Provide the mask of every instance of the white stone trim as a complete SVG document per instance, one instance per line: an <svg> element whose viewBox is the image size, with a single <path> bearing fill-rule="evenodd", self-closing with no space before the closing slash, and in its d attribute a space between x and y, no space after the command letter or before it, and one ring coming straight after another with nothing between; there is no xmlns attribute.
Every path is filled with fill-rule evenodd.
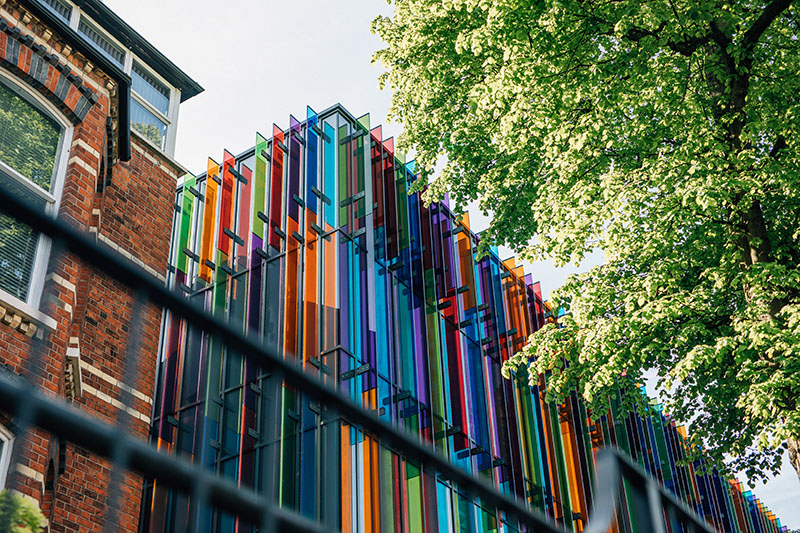
<svg viewBox="0 0 800 533"><path fill-rule="evenodd" d="M121 402L87 384L83 384L83 390L87 393L92 395L105 402L110 404L120 410L123 410L133 417L144 422L149 426L151 422L150 417L137 411L136 410L126 406Z"/></svg>
<svg viewBox="0 0 800 533"><path fill-rule="evenodd" d="M46 280L49 281L51 280L73 293L77 292L76 291L76 286L72 283L55 273L51 272L46 276Z"/></svg>
<svg viewBox="0 0 800 533"><path fill-rule="evenodd" d="M81 359L80 364L81 368L112 385L130 393L137 398L148 404L152 405L152 398L151 398L138 390L127 385L126 384L85 361Z"/></svg>
<svg viewBox="0 0 800 533"><path fill-rule="evenodd" d="M57 322L52 318L29 304L21 300L1 289L0 290L0 308L4 309L3 315L9 314L9 310L27 320L46 327L51 330L55 330L57 326Z"/></svg>
<svg viewBox="0 0 800 533"><path fill-rule="evenodd" d="M100 158L100 153L94 148L90 146L87 142L82 139L78 138L78 139L74 140L72 144L72 148L78 147L82 148L99 160Z"/></svg>
<svg viewBox="0 0 800 533"><path fill-rule="evenodd" d="M66 363L64 371L65 383L67 388L66 392L66 396L71 399L81 397L83 392L80 351L78 338L74 337L70 337L70 339L66 354Z"/></svg>
<svg viewBox="0 0 800 533"><path fill-rule="evenodd" d="M82 168L88 172L94 177L96 178L98 173L97 169L96 169L90 165L81 158L76 155L74 156L70 157L67 163L68 166L74 164Z"/></svg>
<svg viewBox="0 0 800 533"><path fill-rule="evenodd" d="M24 476L34 480L41 483L44 483L44 476L40 473L27 466L23 465L19 463L16 463L10 466L10 472L17 472Z"/></svg>
<svg viewBox="0 0 800 533"><path fill-rule="evenodd" d="M58 57L60 61L67 63L75 74L80 75L82 80L85 84L90 85L95 91L109 96L108 90L101 84L95 81L92 77L87 75L84 71L75 64L71 62L51 45L49 41L54 36L50 31L50 36L46 39L39 36L28 28L25 24L17 24L16 27L20 30L23 35L28 35L32 37L36 43L45 47L49 53ZM0 9L0 14L6 15L7 19L13 20L17 19L6 9ZM1 7L6 2L0 2Z"/></svg>
<svg viewBox="0 0 800 533"><path fill-rule="evenodd" d="M97 237L99 241L105 244L142 268L150 274L159 279L162 283L166 283L166 278L164 274L158 272L133 255L122 247L103 234L98 232Z"/></svg>
<svg viewBox="0 0 800 533"><path fill-rule="evenodd" d="M51 302L58 307L62 308L69 314L71 319L72 315L73 309L71 304L64 302L57 297L51 294L46 294L44 297L44 302Z"/></svg>

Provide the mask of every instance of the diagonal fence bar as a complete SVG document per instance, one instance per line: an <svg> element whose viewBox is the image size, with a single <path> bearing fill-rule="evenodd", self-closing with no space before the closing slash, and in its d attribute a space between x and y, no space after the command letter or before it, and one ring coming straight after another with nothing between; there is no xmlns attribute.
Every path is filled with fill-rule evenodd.
<svg viewBox="0 0 800 533"><path fill-rule="evenodd" d="M314 376L306 373L291 361L283 358L276 351L264 345L253 335L247 335L220 320L166 287L156 278L114 251L98 245L83 234L29 206L19 199L0 189L0 210L55 240L61 240L68 250L125 285L148 291L150 301L170 310L195 326L218 338L230 348L236 350L282 376L288 382L336 408L341 416L349 423L358 425L395 449L401 450L410 459L435 470L440 477L455 483L471 497L480 497L483 504L502 509L511 517L538 531L551 532L560 531L546 517L530 510L525 504L499 493L491 485L470 475L412 436L380 419L372 413L353 403L349 398Z"/></svg>
<svg viewBox="0 0 800 533"><path fill-rule="evenodd" d="M637 520L637 530L655 533L665 533L669 531L686 531L694 533L713 533L714 529L701 519L684 503L671 494L618 450L611 448L604 448L598 452L596 472L596 483L593 506L593 511L584 533L605 533L611 530L615 522L615 512L623 495L624 488L623 479L629 482L635 492L633 513ZM665 526L665 512L669 522L669 530ZM679 525L681 529L676 529L674 525Z"/></svg>
<svg viewBox="0 0 800 533"><path fill-rule="evenodd" d="M251 491L240 488L230 480L219 477L177 456L165 454L146 442L128 435L114 425L99 422L74 408L62 404L47 397L26 381L17 377L0 375L0 408L12 411L16 405L24 404L28 423L39 427L87 449L104 458L110 459L119 454L127 456L126 466L132 470L155 478L172 487L191 494L199 485L206 494L209 502L220 508L257 523L267 511L281 531L292 529L298 531L321 532L330 530L298 514L266 504L261 496Z"/></svg>
<svg viewBox="0 0 800 533"><path fill-rule="evenodd" d="M537 511L533 511L523 502L500 493L491 485L469 474L408 433L380 419L372 412L361 407L317 376L309 374L252 335L247 335L204 310L178 293L165 287L162 282L119 254L94 242L85 235L28 205L18 198L0 189L0 210L55 240L84 261L139 293L147 295L147 300L169 310L275 374L289 383L323 401L349 424L357 425L408 458L434 471L438 477L453 482L471 499L478 498L482 507L495 507L498 511L498 519L507 524L519 523L529 531L561 533L562 529ZM283 530L310 531L330 531L330 525L323 526L300 515L266 502L263 496L235 484L181 458L161 452L151 445L129 435L118 426L102 423L47 397L24 380L0 375L0 409L16 413L24 403L25 422L37 426L106 458L126 457L125 467L156 479L166 485L202 498L222 510L230 512L252 523ZM623 477L631 481L645 503L651 531L663 531L664 511L670 517L674 517L690 531L712 531L701 519L616 450L604 450L599 456L594 516L586 531L599 533L612 527Z"/></svg>

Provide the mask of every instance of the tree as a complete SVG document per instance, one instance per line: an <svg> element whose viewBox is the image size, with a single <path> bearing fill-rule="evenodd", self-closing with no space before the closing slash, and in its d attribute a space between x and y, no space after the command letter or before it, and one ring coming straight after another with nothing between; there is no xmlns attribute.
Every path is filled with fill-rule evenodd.
<svg viewBox="0 0 800 533"><path fill-rule="evenodd" d="M529 364L532 376L552 371L548 394L555 400L577 389L596 413L603 413L622 376L637 382L647 370L655 373L672 416L691 423L693 438L713 456L756 477L778 470L784 447L800 476L800 175L798 145L800 141L800 46L797 11L790 1L728 2L701 0L621 0L610 2L563 0L396 0L394 16L376 18L372 27L389 46L374 55L388 69L380 80L394 89L390 115L404 124L401 146L416 151L418 165L430 173L441 157L447 161L440 175L427 183L426 200L438 199L446 190L457 207L474 200L494 218L482 241L507 244L529 258L551 258L558 264L579 261L596 246L605 251L606 263L572 279L553 294L554 303L568 311L559 328L551 325L531 336L528 346L506 364L507 371Z"/></svg>
<svg viewBox="0 0 800 533"><path fill-rule="evenodd" d="M45 527L47 522L44 516L39 509L38 504L33 500L8 490L0 491L0 530L5 532L18 533L38 533Z"/></svg>
<svg viewBox="0 0 800 533"><path fill-rule="evenodd" d="M162 149L164 135L159 127L154 124L145 122L132 122L131 127L141 134L147 139L160 149Z"/></svg>

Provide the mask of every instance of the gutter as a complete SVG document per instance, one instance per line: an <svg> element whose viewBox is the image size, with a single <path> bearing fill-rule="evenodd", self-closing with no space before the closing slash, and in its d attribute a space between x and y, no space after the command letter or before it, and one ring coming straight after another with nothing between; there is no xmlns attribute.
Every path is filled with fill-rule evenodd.
<svg viewBox="0 0 800 533"><path fill-rule="evenodd" d="M95 48L93 44L70 27L47 8L41 0L24 0L24 3L31 13L48 26L75 51L79 52L113 80L117 84L118 112L118 160L123 161L129 161L131 157L130 124L130 100L131 78Z"/></svg>

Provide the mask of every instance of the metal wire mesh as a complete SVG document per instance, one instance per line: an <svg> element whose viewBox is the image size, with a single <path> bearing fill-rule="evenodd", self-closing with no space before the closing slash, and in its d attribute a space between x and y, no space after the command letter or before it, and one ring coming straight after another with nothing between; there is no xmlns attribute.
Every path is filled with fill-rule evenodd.
<svg viewBox="0 0 800 533"><path fill-rule="evenodd" d="M319 376L307 373L253 337L246 335L196 306L191 300L164 287L163 283L116 252L98 245L84 235L45 215L4 191L0 191L0 210L51 238L57 250L66 250L133 291L133 303L124 359L123 382L131 382L140 362L139 343L142 316L147 305L157 305L174 313L194 327L200 328L230 348L255 361L273 376L314 397L322 405L328 420L341 419L364 430L385 446L398 451L406 457L457 486L462 493L483 508L493 509L499 521L512 531L561 532L561 528L523 502L501 493L488 483L460 469L411 434L378 418L374 413L358 406ZM162 452L143 440L130 436L127 418L120 416L112 423L102 422L42 392L35 384L46 339L35 339L26 360L25 378L0 374L0 409L12 416L17 427L18 441L23 447L27 431L34 426L111 461L110 487L104 520L105 530L113 532L123 493L120 488L124 472L132 471L189 495L192 508L212 506L258 526L257 531L331 531L335 522L317 523L295 512L277 507L270 496L239 487L233 481L218 476L180 457ZM625 498L633 504L637 531L712 531L701 519L615 450L603 450L599 457L593 516L586 530L596 533L613 528L618 507ZM322 493L328 518L336 512L337 487L329 486ZM132 403L131 390L123 389L121 402L126 409ZM325 453L333 457L339 450L329 449Z"/></svg>

